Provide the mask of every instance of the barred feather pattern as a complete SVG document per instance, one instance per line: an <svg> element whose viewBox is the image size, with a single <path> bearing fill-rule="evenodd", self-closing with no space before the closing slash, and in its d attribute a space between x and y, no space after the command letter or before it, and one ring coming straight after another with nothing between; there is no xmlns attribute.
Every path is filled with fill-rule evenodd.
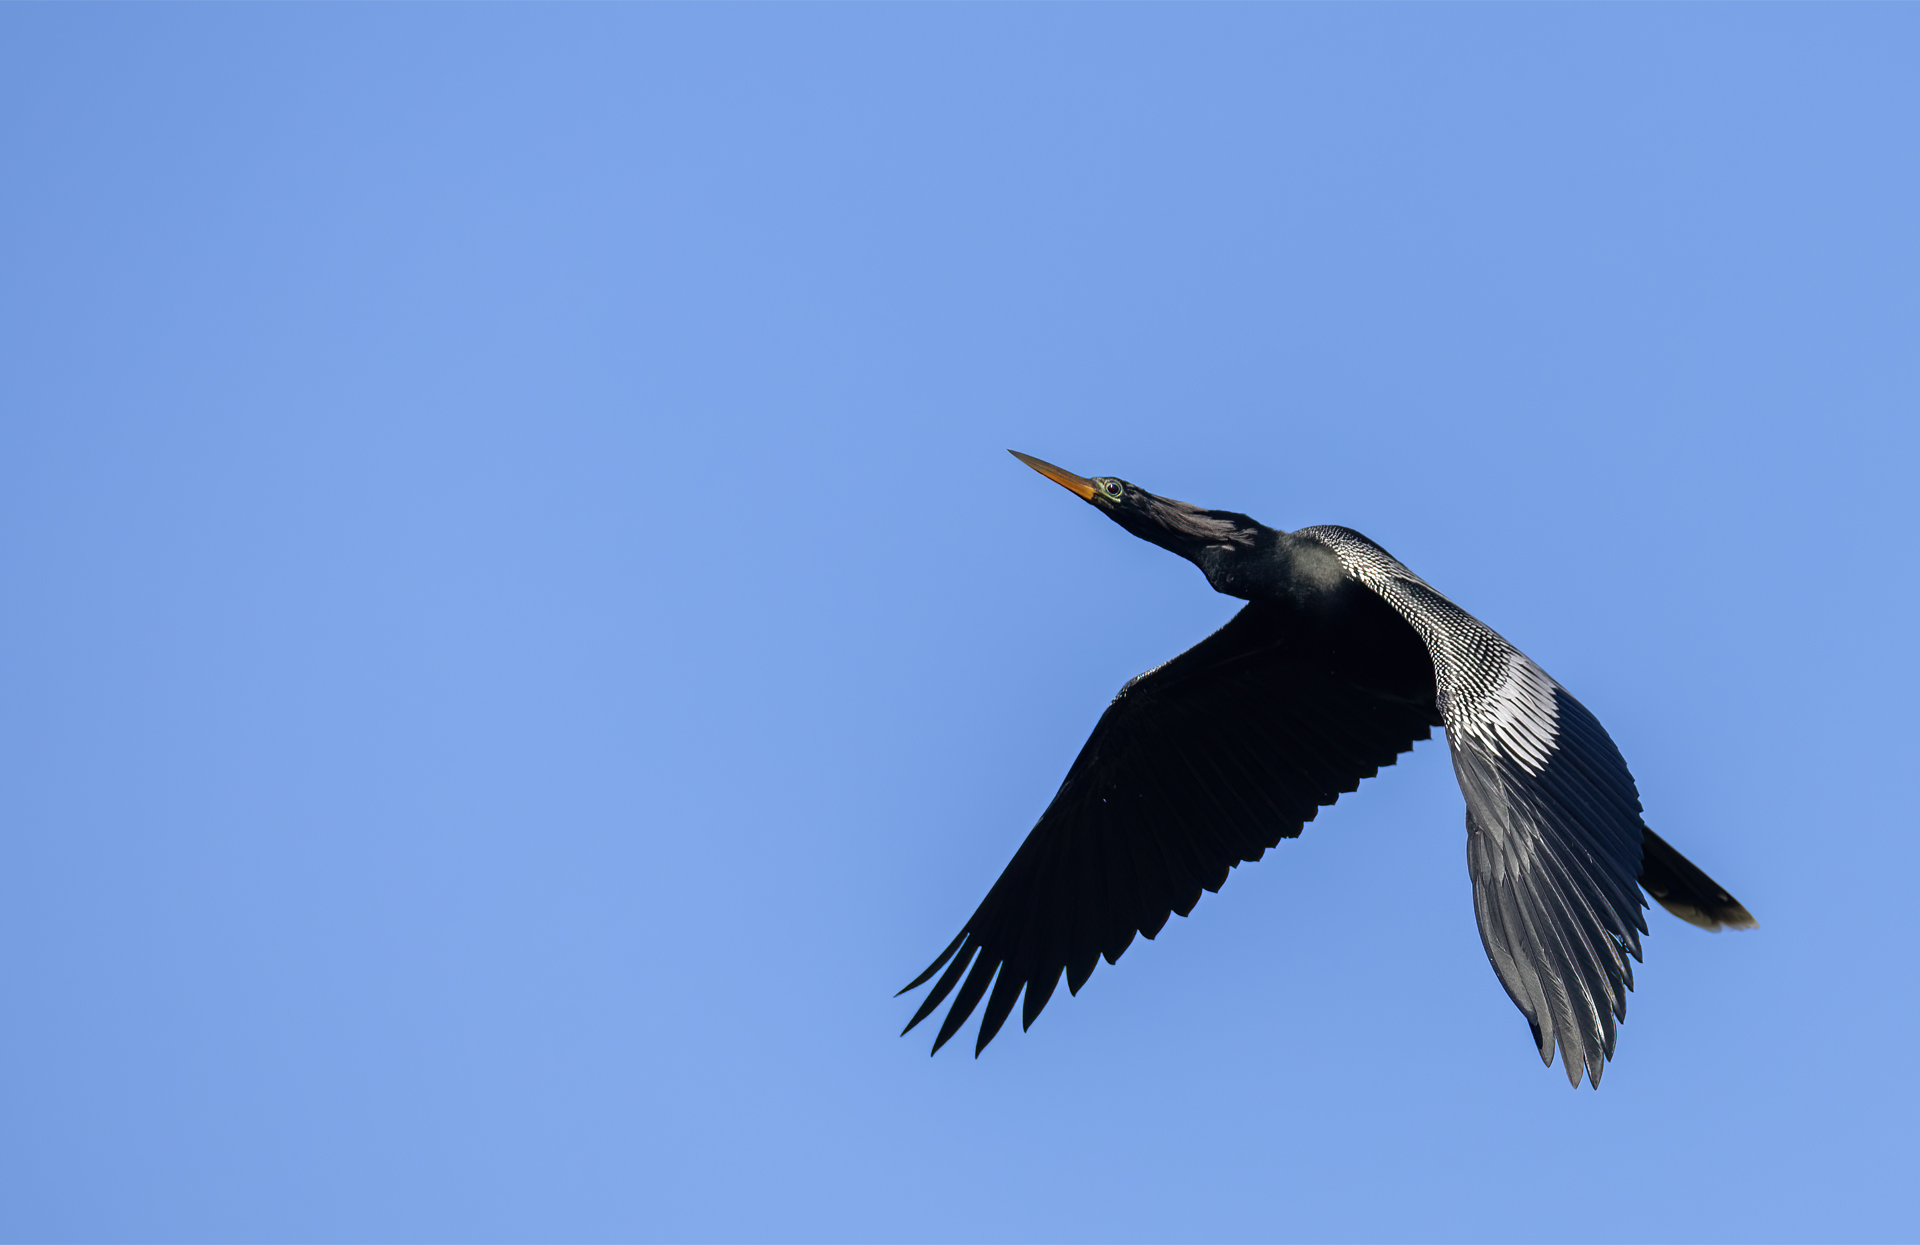
<svg viewBox="0 0 1920 1245"><path fill-rule="evenodd" d="M1383 599L1415 629L1428 649L1435 670L1437 700L1467 808L1467 851L1479 933L1496 975L1528 1022L1542 1060L1551 1065L1557 1045L1570 1083L1598 1082L1614 1048L1645 926L1638 882L1645 834L1637 788L1619 752L1593 715L1533 661L1365 537L1344 527L1321 526L1295 532L1330 547L1348 573Z"/></svg>

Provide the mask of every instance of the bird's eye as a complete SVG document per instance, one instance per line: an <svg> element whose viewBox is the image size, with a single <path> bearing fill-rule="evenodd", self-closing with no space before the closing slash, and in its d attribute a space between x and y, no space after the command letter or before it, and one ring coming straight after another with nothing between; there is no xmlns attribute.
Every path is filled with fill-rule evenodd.
<svg viewBox="0 0 1920 1245"><path fill-rule="evenodd" d="M1117 501L1122 499L1124 490L1120 481L1110 478L1102 478L1096 482L1100 490L1107 498Z"/></svg>

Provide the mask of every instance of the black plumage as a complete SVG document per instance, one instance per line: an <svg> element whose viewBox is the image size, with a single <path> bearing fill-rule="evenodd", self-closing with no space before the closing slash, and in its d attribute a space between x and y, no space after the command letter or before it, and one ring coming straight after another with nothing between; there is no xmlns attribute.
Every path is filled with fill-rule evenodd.
<svg viewBox="0 0 1920 1245"><path fill-rule="evenodd" d="M1039 821L955 940L903 993L940 976L906 1027L912 1029L952 996L932 1049L939 1050L985 999L975 1054L995 1036L1023 994L1022 1027L1031 1026L1063 977L1076 994L1103 955L1112 964L1139 934L1153 939L1172 914L1188 915L1203 890L1218 891L1233 867L1300 833L1317 812L1444 725L1467 806L1468 858L1478 924L1489 959L1549 1065L1558 1046L1570 1081L1598 1080L1613 1050L1643 932L1641 887L1682 919L1709 929L1753 926L1753 918L1726 891L1645 827L1632 775L1598 721L1535 664L1365 538L1342 527L1272 530L1239 513L1204 510L1111 478L1084 479L1025 455L1015 455L1140 536L1196 562L1216 590L1249 601L1226 625L1180 656L1128 682L1107 708Z"/></svg>

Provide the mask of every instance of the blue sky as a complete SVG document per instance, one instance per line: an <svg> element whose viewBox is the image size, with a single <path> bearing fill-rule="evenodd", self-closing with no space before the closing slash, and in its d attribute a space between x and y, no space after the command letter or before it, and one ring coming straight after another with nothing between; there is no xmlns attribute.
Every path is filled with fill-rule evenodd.
<svg viewBox="0 0 1920 1245"><path fill-rule="evenodd" d="M38 1241L1010 1240L1703 1241L1913 1239L1915 1071L1914 474L1920 387L1920 11L1910 6L8 7L0 11L0 539L6 583L0 896L0 1235ZM1637 773L1651 824L1753 908L1760 932L1706 936L1657 911L1616 1060L1597 1094L1541 1067L1473 932L1458 793L1438 740L1416 752L976 1062L958 1042L932 1061L894 991L952 937L1045 803L1108 695L1226 619L1235 604L1006 457L1008 447L1288 528L1338 522L1365 532L1526 650L1601 717Z"/></svg>

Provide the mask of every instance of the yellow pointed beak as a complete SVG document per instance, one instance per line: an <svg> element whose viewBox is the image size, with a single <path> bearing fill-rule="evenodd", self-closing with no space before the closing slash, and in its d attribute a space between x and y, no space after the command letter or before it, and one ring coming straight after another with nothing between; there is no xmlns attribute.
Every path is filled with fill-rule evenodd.
<svg viewBox="0 0 1920 1245"><path fill-rule="evenodd" d="M1092 501L1097 491L1096 486L1089 480L1039 459L1019 452L1008 450L1012 455L1037 472L1086 500Z"/></svg>

